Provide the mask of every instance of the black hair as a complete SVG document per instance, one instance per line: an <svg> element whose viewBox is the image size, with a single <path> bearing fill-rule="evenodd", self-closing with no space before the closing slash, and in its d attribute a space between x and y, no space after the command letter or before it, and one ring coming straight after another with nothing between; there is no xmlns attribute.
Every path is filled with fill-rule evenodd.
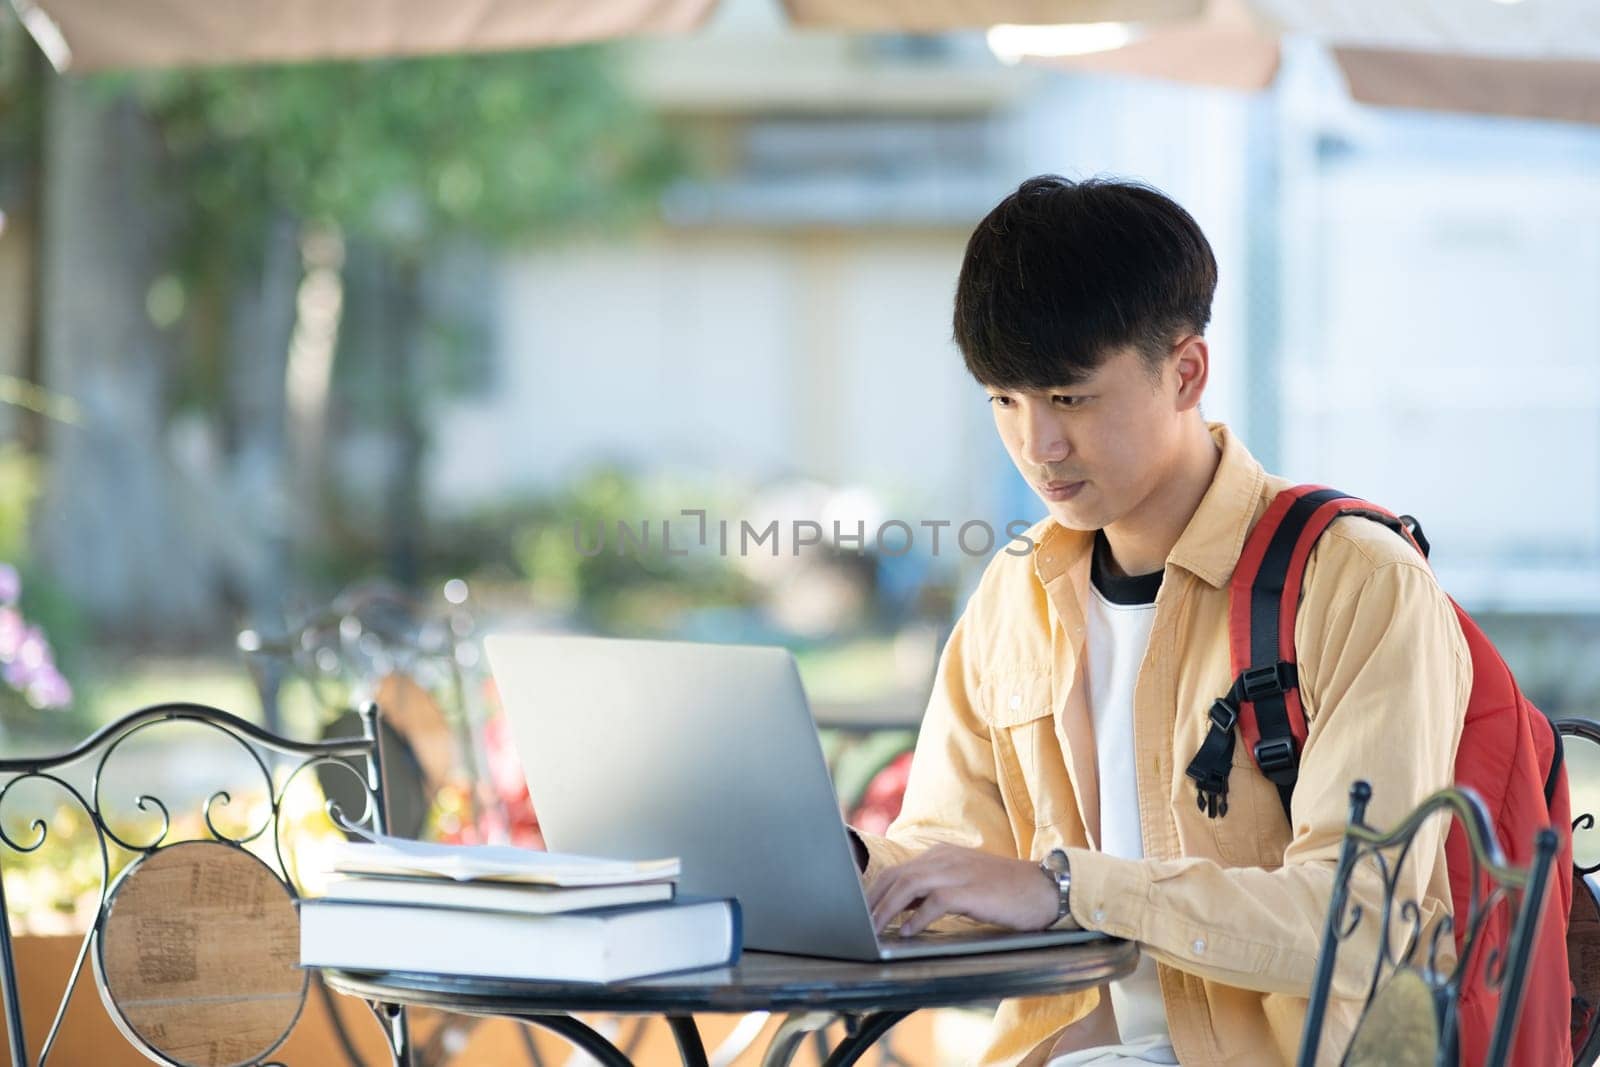
<svg viewBox="0 0 1600 1067"><path fill-rule="evenodd" d="M959 277L954 310L954 337L970 373L982 384L999 389L1038 389L1074 384L1094 372L1115 349L1136 346L1154 375L1182 332L1202 333L1208 323L1217 277L1215 257L1198 224L1179 204L1152 188L1132 181L1097 179L1075 182L1053 174L1028 179L984 218L970 237Z"/></svg>

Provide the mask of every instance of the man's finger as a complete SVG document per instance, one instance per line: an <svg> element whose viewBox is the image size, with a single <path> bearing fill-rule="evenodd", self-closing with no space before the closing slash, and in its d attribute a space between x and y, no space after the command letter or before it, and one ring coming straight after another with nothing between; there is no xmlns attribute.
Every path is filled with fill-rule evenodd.
<svg viewBox="0 0 1600 1067"><path fill-rule="evenodd" d="M921 872L911 871L905 873L891 890L882 897L871 912L875 930L881 933L891 920L926 895L933 887L926 884L926 875Z"/></svg>
<svg viewBox="0 0 1600 1067"><path fill-rule="evenodd" d="M904 865L889 868L881 872L867 888L866 896L868 905L870 910L875 910L883 898L891 891L902 876L904 871Z"/></svg>
<svg viewBox="0 0 1600 1067"><path fill-rule="evenodd" d="M913 880L923 877L930 867L919 857L905 863L889 868L882 872L867 890L867 900L870 909L876 911L884 898L906 883L907 878Z"/></svg>
<svg viewBox="0 0 1600 1067"><path fill-rule="evenodd" d="M950 912L950 903L948 894L942 890L935 890L924 897L917 909L899 928L899 935L909 937L920 933L927 929L930 925Z"/></svg>
<svg viewBox="0 0 1600 1067"><path fill-rule="evenodd" d="M917 893L898 890L893 894L886 897L873 909L871 916L875 931L881 934L890 921L913 903L918 897Z"/></svg>

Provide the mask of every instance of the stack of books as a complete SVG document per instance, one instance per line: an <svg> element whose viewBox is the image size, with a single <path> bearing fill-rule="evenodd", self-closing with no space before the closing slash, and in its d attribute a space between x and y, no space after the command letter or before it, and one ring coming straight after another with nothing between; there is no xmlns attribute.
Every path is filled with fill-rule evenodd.
<svg viewBox="0 0 1600 1067"><path fill-rule="evenodd" d="M323 897L301 901L301 965L364 971L404 972L517 980L603 983L729 964L739 959L742 925L737 900L677 897L678 860L624 861L542 852L502 846L448 846L377 835L369 841L339 844L331 865L337 876Z"/></svg>

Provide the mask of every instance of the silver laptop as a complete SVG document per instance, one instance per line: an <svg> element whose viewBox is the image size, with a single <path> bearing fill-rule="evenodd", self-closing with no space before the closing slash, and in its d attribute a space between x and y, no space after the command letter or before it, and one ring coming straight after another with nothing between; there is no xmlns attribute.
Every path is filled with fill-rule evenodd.
<svg viewBox="0 0 1600 1067"><path fill-rule="evenodd" d="M738 898L743 910L747 948L866 961L1000 951L1098 939L1097 933L1078 931L877 937L794 659L782 648L503 634L486 638L485 649L510 722L543 833L551 850L632 859L677 856L682 860L681 892Z"/></svg>

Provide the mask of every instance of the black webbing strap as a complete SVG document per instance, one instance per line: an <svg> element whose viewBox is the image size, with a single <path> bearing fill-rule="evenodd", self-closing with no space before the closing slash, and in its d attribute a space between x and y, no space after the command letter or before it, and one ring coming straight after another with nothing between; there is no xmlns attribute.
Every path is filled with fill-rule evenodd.
<svg viewBox="0 0 1600 1067"><path fill-rule="evenodd" d="M1287 695L1299 686L1295 662L1278 659L1285 587L1310 522L1321 507L1336 501L1349 502L1337 515L1356 514L1380 522L1416 543L1426 557L1429 547L1416 520L1406 515L1397 519L1335 489L1317 489L1298 497L1286 510L1271 535L1252 580L1248 661L1252 665L1236 678L1228 693L1211 705L1208 732L1186 772L1197 783L1199 807L1214 819L1226 814L1229 775L1240 708L1247 700L1254 708L1258 738L1251 755L1261 772L1276 786L1286 817L1290 816L1292 794L1298 775L1298 756L1289 719ZM1302 549L1308 556L1315 542L1315 536Z"/></svg>
<svg viewBox="0 0 1600 1067"><path fill-rule="evenodd" d="M1259 738L1251 753L1259 769L1276 787L1288 818L1293 789L1298 777L1298 760L1285 695L1299 683L1296 674L1286 676L1280 664L1279 650L1283 594L1299 542L1313 515L1326 504L1349 496L1331 488L1309 492L1295 501L1285 513L1266 548L1251 587L1249 667L1234 685L1253 704Z"/></svg>
<svg viewBox="0 0 1600 1067"><path fill-rule="evenodd" d="M1198 807L1213 819L1227 813L1228 781L1236 739L1235 729L1241 704L1252 692L1259 701L1265 684L1280 687L1279 691L1286 691L1297 686L1297 670L1293 663L1281 662L1270 669L1270 679L1262 672L1247 672L1235 681L1227 694L1214 702L1208 713L1209 727L1201 746L1185 772L1196 781ZM1292 790L1293 781L1279 788L1287 804L1287 790Z"/></svg>
<svg viewBox="0 0 1600 1067"><path fill-rule="evenodd" d="M1231 695L1215 700L1208 713L1210 725L1200 747L1186 769L1186 775L1197 783L1197 807L1211 819L1227 814L1228 781L1236 737L1234 727L1238 718L1238 704L1232 700Z"/></svg>

